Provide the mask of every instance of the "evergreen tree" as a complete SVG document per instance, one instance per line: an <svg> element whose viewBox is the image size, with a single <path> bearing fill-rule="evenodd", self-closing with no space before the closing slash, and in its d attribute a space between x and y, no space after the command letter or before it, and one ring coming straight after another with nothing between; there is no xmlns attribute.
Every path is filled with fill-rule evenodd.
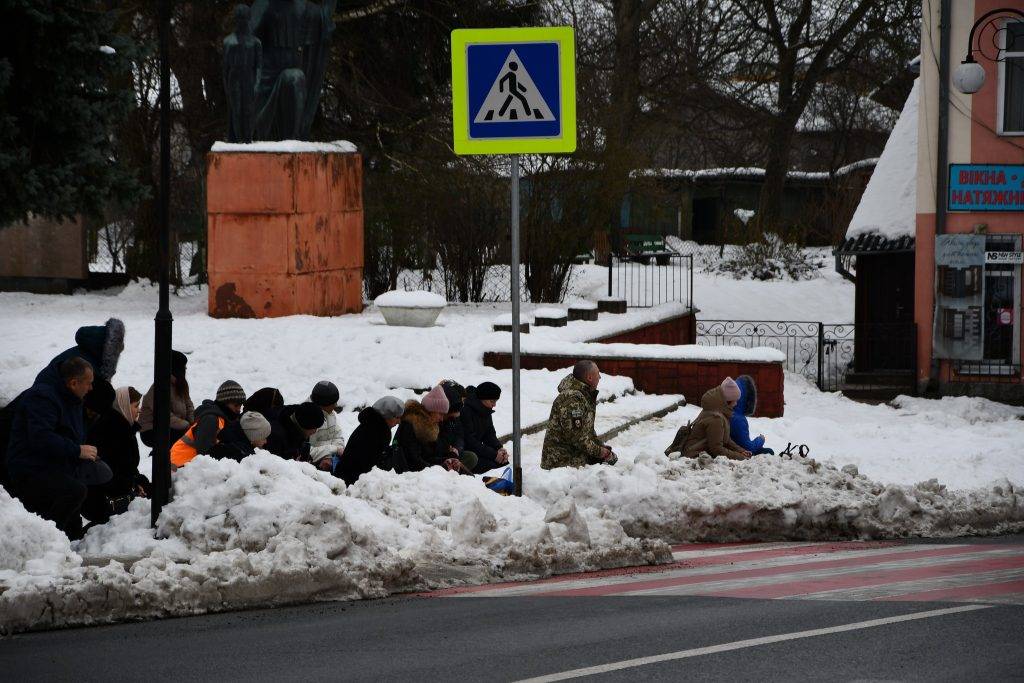
<svg viewBox="0 0 1024 683"><path fill-rule="evenodd" d="M131 45L112 31L114 17L89 0L0 0L0 226L26 218L29 213L58 219L69 218L79 214L98 215L110 202L131 202L143 193L132 172L118 164L113 136L116 127L134 103L132 90L108 88L113 76L131 72Z"/></svg>

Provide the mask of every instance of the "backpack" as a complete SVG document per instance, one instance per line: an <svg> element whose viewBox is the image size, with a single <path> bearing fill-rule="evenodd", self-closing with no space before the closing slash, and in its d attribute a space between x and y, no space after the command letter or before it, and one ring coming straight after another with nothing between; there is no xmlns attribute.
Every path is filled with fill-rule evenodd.
<svg viewBox="0 0 1024 683"><path fill-rule="evenodd" d="M689 438L692 432L693 421L689 421L679 428L672 442L669 447L665 449L665 455L669 455L674 452L684 453L686 442Z"/></svg>

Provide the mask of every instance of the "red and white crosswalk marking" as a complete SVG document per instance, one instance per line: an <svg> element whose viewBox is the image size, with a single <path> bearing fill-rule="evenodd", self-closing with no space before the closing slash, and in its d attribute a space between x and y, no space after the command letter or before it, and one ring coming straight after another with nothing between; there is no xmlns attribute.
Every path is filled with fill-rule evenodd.
<svg viewBox="0 0 1024 683"><path fill-rule="evenodd" d="M451 589L428 594L437 597L489 597L544 596L548 597L690 595L744 598L823 600L900 600L1024 604L1024 545L955 544L933 545L887 542L844 542L832 543L697 544L675 546L673 564L652 568L637 568L561 576L533 582L495 584Z"/></svg>

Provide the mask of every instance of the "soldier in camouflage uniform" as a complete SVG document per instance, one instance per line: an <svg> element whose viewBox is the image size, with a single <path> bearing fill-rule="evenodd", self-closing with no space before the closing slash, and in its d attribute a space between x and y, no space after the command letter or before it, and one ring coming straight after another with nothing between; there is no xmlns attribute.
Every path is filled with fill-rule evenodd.
<svg viewBox="0 0 1024 683"><path fill-rule="evenodd" d="M594 427L597 397L597 386L601 375L596 364L591 361L579 361L574 368L573 373L562 380L558 387L559 393L552 406L543 446L541 465L545 470L560 467L581 467L586 465L604 463L613 464L618 460L610 449L599 441Z"/></svg>

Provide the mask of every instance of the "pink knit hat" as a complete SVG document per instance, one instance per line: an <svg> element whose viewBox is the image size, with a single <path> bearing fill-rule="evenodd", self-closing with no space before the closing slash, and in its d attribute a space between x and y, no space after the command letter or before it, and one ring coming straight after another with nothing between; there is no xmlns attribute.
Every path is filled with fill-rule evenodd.
<svg viewBox="0 0 1024 683"><path fill-rule="evenodd" d="M421 399L421 403L426 410L430 412L441 413L447 414L449 409L449 401L442 387L439 384L432 389Z"/></svg>
<svg viewBox="0 0 1024 683"><path fill-rule="evenodd" d="M727 377L720 385L725 399L730 402L739 400L741 394L740 389L736 383L731 377Z"/></svg>

